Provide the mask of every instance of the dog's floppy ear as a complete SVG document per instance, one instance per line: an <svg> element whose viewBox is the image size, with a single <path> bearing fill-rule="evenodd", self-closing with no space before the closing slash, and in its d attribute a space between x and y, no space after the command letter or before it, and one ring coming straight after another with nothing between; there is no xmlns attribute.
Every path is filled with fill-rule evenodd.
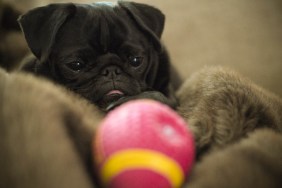
<svg viewBox="0 0 282 188"><path fill-rule="evenodd" d="M127 12L136 23L143 32L144 32L151 38L154 45L158 51L162 51L162 46L160 42L160 38L162 34L164 27L165 17L163 13L158 9L151 6L139 3L131 2L119 1L118 4L127 11Z"/></svg>
<svg viewBox="0 0 282 188"><path fill-rule="evenodd" d="M75 13L76 8L74 4L69 3L67 4L51 4L47 6L36 8L32 10L21 16L18 20L27 42L30 48L33 53L39 60L44 61L49 54L55 39L57 33L59 29L69 16Z"/></svg>

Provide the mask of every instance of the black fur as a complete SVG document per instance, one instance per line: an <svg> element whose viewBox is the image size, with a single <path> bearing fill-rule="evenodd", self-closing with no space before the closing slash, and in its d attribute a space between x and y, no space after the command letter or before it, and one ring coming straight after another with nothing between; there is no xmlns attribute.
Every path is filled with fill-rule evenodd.
<svg viewBox="0 0 282 188"><path fill-rule="evenodd" d="M48 6L37 8L22 16L19 20L22 29L29 46L31 50L36 57L36 60L27 64L23 69L44 76L53 80L80 94L103 109L109 109L129 100L140 98L149 98L158 100L175 108L176 102L173 94L170 90L170 64L168 55L160 40L164 26L165 17L159 10L148 5L121 1L115 5L106 3L84 4L52 4ZM110 93L112 91L119 91Z"/></svg>

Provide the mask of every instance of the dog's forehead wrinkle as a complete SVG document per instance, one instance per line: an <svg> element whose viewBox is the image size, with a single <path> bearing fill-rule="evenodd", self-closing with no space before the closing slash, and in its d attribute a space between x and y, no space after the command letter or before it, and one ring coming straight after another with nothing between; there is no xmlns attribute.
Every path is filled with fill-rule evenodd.
<svg viewBox="0 0 282 188"><path fill-rule="evenodd" d="M104 53L108 51L108 49L110 38L109 40L110 34L108 22L104 19L106 18L101 17L99 24L100 26L100 43L102 50Z"/></svg>
<svg viewBox="0 0 282 188"><path fill-rule="evenodd" d="M91 30L91 36L94 36L90 40L90 42L95 43L99 42L100 44L100 50L104 53L105 53L111 49L109 48L117 48L115 47L121 44L117 44L118 41L122 41L126 39L130 34L130 30L131 31L128 27L128 21L130 21L125 14L121 11L119 7L112 7L105 5L95 4L94 3L92 8L90 9L88 14L90 19L86 22L88 22L86 27L92 27ZM85 30L89 32L89 29ZM114 37L115 41L112 41ZM118 38L121 40L116 40Z"/></svg>

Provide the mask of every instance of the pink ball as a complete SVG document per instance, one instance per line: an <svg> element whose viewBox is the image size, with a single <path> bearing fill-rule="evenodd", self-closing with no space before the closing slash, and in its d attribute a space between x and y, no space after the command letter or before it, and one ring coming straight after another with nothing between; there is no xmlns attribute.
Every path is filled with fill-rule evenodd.
<svg viewBox="0 0 282 188"><path fill-rule="evenodd" d="M189 130L187 125L179 115L167 106L158 102L150 100L137 100L126 103L108 114L101 124L96 135L94 145L94 152L96 163L98 167L101 180L106 187L113 188L165 188L180 187L188 175L194 161L195 155L194 141L192 134Z"/></svg>

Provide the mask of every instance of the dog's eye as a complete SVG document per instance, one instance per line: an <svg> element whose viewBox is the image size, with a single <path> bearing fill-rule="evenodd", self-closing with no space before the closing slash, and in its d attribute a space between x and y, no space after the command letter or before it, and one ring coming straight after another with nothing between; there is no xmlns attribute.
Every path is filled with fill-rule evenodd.
<svg viewBox="0 0 282 188"><path fill-rule="evenodd" d="M134 67L136 67L140 66L143 60L143 57L137 56L131 56L127 59L129 59L129 63Z"/></svg>
<svg viewBox="0 0 282 188"><path fill-rule="evenodd" d="M68 68L72 69L74 71L80 71L83 67L84 69L85 65L82 61L78 60L76 61L74 61L66 64Z"/></svg>

